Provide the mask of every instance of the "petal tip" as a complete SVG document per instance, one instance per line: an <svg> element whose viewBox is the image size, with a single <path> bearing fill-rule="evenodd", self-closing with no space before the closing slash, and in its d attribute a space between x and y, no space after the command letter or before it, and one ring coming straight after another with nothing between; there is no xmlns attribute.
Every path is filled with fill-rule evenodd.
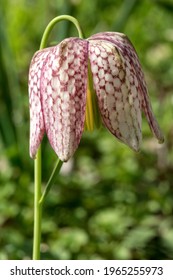
<svg viewBox="0 0 173 280"><path fill-rule="evenodd" d="M29 153L30 157L35 160L36 159L36 155L37 151L35 152L36 151L32 151L34 150L30 148Z"/></svg>
<svg viewBox="0 0 173 280"><path fill-rule="evenodd" d="M131 147L133 151L135 151L137 153L141 152L140 151L140 147Z"/></svg>
<svg viewBox="0 0 173 280"><path fill-rule="evenodd" d="M166 141L165 140L163 135L161 135L162 137L158 139L158 143L161 144L162 144Z"/></svg>
<svg viewBox="0 0 173 280"><path fill-rule="evenodd" d="M140 152L140 147L139 143L135 141L136 142L133 141L132 143L128 143L128 145L131 149L137 153Z"/></svg>

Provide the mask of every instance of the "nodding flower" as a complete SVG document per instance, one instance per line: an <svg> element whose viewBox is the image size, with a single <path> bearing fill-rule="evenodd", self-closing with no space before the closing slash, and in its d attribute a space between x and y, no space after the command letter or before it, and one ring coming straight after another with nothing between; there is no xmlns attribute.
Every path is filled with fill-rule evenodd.
<svg viewBox="0 0 173 280"><path fill-rule="evenodd" d="M29 73L30 127L30 156L34 159L45 132L54 151L62 161L66 161L73 156L80 142L84 129L93 130L99 123L101 119L103 123L114 136L126 144L135 151L139 150L142 138L141 125L141 112L143 111L146 117L151 130L161 144L164 139L162 133L154 116L147 91L145 80L137 54L133 46L129 40L124 34L115 32L102 32L94 35L87 39L73 38L66 39L57 45L52 47L46 48L36 52L31 62Z"/></svg>

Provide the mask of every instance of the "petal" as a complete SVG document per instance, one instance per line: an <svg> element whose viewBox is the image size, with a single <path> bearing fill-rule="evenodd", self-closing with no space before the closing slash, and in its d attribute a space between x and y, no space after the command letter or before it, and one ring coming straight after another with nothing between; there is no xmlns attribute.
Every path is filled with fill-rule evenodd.
<svg viewBox="0 0 173 280"><path fill-rule="evenodd" d="M33 159L35 157L37 150L40 144L44 134L44 124L42 108L40 94L40 80L42 73L42 69L49 52L49 49L46 49L36 52L31 62L29 72L29 93L30 115L30 155Z"/></svg>
<svg viewBox="0 0 173 280"><path fill-rule="evenodd" d="M96 34L91 37L89 37L93 40L103 40L112 43L119 51L122 60L125 66L126 70L126 72L132 71L136 77L136 78L138 82L138 90L140 94L141 104L143 110L147 119L152 132L159 141L161 144L164 140L164 138L159 126L154 116L151 104L149 98L146 84L143 72L136 52L132 44L125 34L114 32L103 32L105 33L100 33Z"/></svg>
<svg viewBox="0 0 173 280"><path fill-rule="evenodd" d="M93 74L94 85L98 99L100 109L103 121L112 134L113 134L120 140L125 143L133 149L137 151L139 148L141 141L141 107L140 101L138 96L138 92L137 85L131 85L130 79L134 79L135 77L134 73L131 71L127 77L125 66L119 54L119 53L111 43L102 41L102 42L96 40L94 41L89 41L89 57L91 65L91 69Z"/></svg>
<svg viewBox="0 0 173 280"><path fill-rule="evenodd" d="M86 100L87 74L87 48L88 42L77 38L71 38L63 41L50 52L45 67L44 65L43 75L41 79L41 93L43 104L43 111L46 131L51 145L58 156L63 161L67 161L75 152L79 144L84 127Z"/></svg>

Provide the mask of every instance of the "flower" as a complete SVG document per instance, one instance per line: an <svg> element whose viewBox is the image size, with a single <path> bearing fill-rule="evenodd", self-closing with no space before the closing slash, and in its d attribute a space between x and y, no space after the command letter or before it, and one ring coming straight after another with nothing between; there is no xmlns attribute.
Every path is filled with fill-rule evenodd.
<svg viewBox="0 0 173 280"><path fill-rule="evenodd" d="M153 114L147 91L145 80L138 57L134 48L128 38L123 34L115 32L106 32L96 34L87 39L73 38L69 38L64 40L59 44L53 47L46 48L36 52L31 62L29 73L30 126L30 156L34 158L45 132L53 149L62 161L66 161L73 155L77 148L81 139L84 128L85 120L87 124L86 114L87 98L91 91L91 95L96 94L102 121L111 133L134 150L138 151L140 146L142 137L141 128L141 111L143 111L153 133L159 142L163 142L163 136ZM92 74L92 80L89 76L89 70Z"/></svg>

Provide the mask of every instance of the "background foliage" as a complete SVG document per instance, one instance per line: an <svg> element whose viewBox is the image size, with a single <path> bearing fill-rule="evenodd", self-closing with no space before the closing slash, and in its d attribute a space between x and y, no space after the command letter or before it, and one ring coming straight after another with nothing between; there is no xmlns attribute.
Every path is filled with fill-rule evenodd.
<svg viewBox="0 0 173 280"><path fill-rule="evenodd" d="M92 134L84 133L79 149L72 160L65 164L60 175L52 189L45 204L43 214L42 259L173 259L173 94L173 1L169 0L106 0L87 1L77 0L56 0L52 1L36 0L1 0L0 9L0 259L31 259L32 245L33 207L33 163L28 154L29 121L27 82L28 68L32 55L39 47L40 40L45 27L53 17L62 14L70 14L78 18L87 36L100 31L118 31L126 33L135 45L145 72L154 111L163 130L166 140L164 145L158 145L152 136L146 121L143 119L143 145L140 153L136 154L120 143L107 131L103 129ZM43 180L45 184L53 167L56 157L45 138L44 147ZM56 27L52 35L51 41L58 42L67 36L78 36L75 29L69 22L62 22Z"/></svg>

